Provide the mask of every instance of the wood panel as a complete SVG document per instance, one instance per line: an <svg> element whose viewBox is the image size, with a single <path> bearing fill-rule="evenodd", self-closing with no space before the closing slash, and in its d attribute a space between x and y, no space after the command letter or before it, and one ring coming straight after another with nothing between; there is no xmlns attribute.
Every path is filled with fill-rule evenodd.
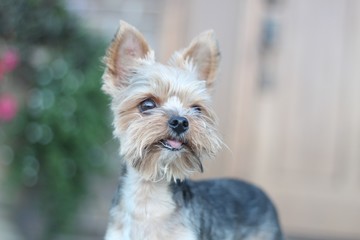
<svg viewBox="0 0 360 240"><path fill-rule="evenodd" d="M311 1L294 1L286 1L279 12L281 31L280 39L272 60L276 62L275 87L261 96L258 104L257 155L255 159L256 165L254 180L262 184L272 192L282 209L284 224L290 232L315 236L360 237L360 231L357 226L360 221L359 164L360 155L355 145L359 146L359 116L359 99L360 87L358 78L359 68L355 66L359 56L359 44L356 40L359 33L358 3L354 1Z"/></svg>
<svg viewBox="0 0 360 240"><path fill-rule="evenodd" d="M200 31L213 27L217 33L222 51L222 69L215 94L215 107L220 119L220 127L229 150L224 150L216 161L207 165L207 173L201 177L232 176L245 178L257 183L265 189L278 205L284 228L288 234L296 234L301 236L345 239L346 237L360 239L360 149L360 69L358 65L360 61L360 2L355 0L328 0L306 1L299 0L275 1L246 0L208 1L202 0L192 1L167 1L165 21L174 21L176 25L168 24L167 30L177 34L173 42L167 43L167 35L163 34L161 46L165 47L180 44L181 47ZM264 42L268 30L266 26L270 21L274 36L271 44ZM181 31L175 31L172 26Z"/></svg>

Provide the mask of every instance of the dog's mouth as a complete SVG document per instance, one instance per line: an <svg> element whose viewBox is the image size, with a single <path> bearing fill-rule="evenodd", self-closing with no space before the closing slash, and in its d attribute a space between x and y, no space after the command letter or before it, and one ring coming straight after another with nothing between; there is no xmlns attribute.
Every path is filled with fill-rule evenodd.
<svg viewBox="0 0 360 240"><path fill-rule="evenodd" d="M164 139L159 141L161 147L168 150L175 152L183 150L184 148L195 157L192 161L194 165L194 166L199 172L203 172L203 168L201 160L195 152L191 146L191 143L177 139L170 138L168 139Z"/></svg>
<svg viewBox="0 0 360 240"><path fill-rule="evenodd" d="M179 151L183 149L186 143L183 142L179 140L173 139L162 139L164 140L160 140L160 142L163 148L167 149L171 151Z"/></svg>

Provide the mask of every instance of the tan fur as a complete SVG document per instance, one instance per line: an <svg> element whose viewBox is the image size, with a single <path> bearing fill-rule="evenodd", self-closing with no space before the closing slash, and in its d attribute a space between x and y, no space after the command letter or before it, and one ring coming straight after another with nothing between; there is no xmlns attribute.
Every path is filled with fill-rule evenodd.
<svg viewBox="0 0 360 240"><path fill-rule="evenodd" d="M197 37L193 39L189 46L183 50L179 52L174 53L171 59L171 64L185 69L189 69L189 65L193 65L197 70L199 79L206 80L207 86L208 88L213 86L213 83L216 77L217 72L220 59L220 54L217 42L215 38L213 30L209 30L202 33Z"/></svg>
<svg viewBox="0 0 360 240"><path fill-rule="evenodd" d="M124 21L120 21L120 26L110 46L107 51L107 53L103 60L106 65L106 69L103 78L107 80L103 82L105 83L102 89L109 94L111 94L112 90L117 87L120 87L124 84L126 84L126 79L132 66L133 68L137 63L138 59L145 58L147 54L151 54L150 49L142 34L135 28Z"/></svg>
<svg viewBox="0 0 360 240"><path fill-rule="evenodd" d="M188 48L173 55L170 65L165 65L155 62L154 54L142 36L135 28L124 22L120 22L120 28L108 50L105 58L106 68L103 78L104 82L103 87L104 91L112 97L112 109L114 113L114 135L120 139L121 145L120 152L129 165L139 171L144 179L155 181L174 178L183 179L196 171L202 171L202 161L209 158L213 158L222 144L217 132L215 116L210 107L210 98L208 88L213 84L218 65L219 53L213 32L209 31L201 34L191 42ZM173 138L166 121L174 114L185 117L189 120L190 128L186 134L180 138L188 145L180 151L174 152L164 149L159 143L161 139ZM147 115L139 112L139 103L150 98L156 102L157 108L150 110ZM193 106L200 106L202 110L200 114L194 111Z"/></svg>

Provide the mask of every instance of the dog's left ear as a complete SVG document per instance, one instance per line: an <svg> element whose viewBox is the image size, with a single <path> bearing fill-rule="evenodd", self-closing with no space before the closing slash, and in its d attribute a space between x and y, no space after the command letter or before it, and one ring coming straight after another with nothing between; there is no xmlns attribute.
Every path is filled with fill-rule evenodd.
<svg viewBox="0 0 360 240"><path fill-rule="evenodd" d="M107 51L107 53L104 59L104 63L106 64L106 68L103 77L104 82L103 89L105 92L111 95L116 89L120 89L128 85L128 81L134 71L134 68L140 64L141 60L150 57L152 51L149 46L142 34L134 27L124 21L120 21L120 25L118 30L114 38Z"/></svg>
<svg viewBox="0 0 360 240"><path fill-rule="evenodd" d="M205 80L208 88L211 88L214 82L217 73L220 60L220 53L217 41L213 29L202 33L192 40L189 46L183 50L179 52L175 53L172 59L172 63L180 67L186 68L189 63L195 66L198 77L201 80Z"/></svg>

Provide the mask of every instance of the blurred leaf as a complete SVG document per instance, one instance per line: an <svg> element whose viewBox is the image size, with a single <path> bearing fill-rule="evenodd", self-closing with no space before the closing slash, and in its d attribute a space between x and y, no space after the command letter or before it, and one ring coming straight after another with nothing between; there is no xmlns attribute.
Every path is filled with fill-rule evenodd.
<svg viewBox="0 0 360 240"><path fill-rule="evenodd" d="M107 98L100 92L102 72L99 59L105 52L105 45L102 40L84 31L80 26L76 18L68 13L64 7L62 1L34 0L1 0L0 5L0 41L17 48L20 56L20 64L13 74L17 83L22 85L25 101L16 119L6 126L6 136L4 145L13 151L9 178L14 186L18 189L25 188L33 188L39 192L42 203L40 211L46 218L46 232L43 237L51 240L51 236L72 226L72 219L81 200L86 194L89 186L88 181L93 175L103 173L105 168L106 151L102 150L105 144L111 137L110 125L108 121Z"/></svg>

